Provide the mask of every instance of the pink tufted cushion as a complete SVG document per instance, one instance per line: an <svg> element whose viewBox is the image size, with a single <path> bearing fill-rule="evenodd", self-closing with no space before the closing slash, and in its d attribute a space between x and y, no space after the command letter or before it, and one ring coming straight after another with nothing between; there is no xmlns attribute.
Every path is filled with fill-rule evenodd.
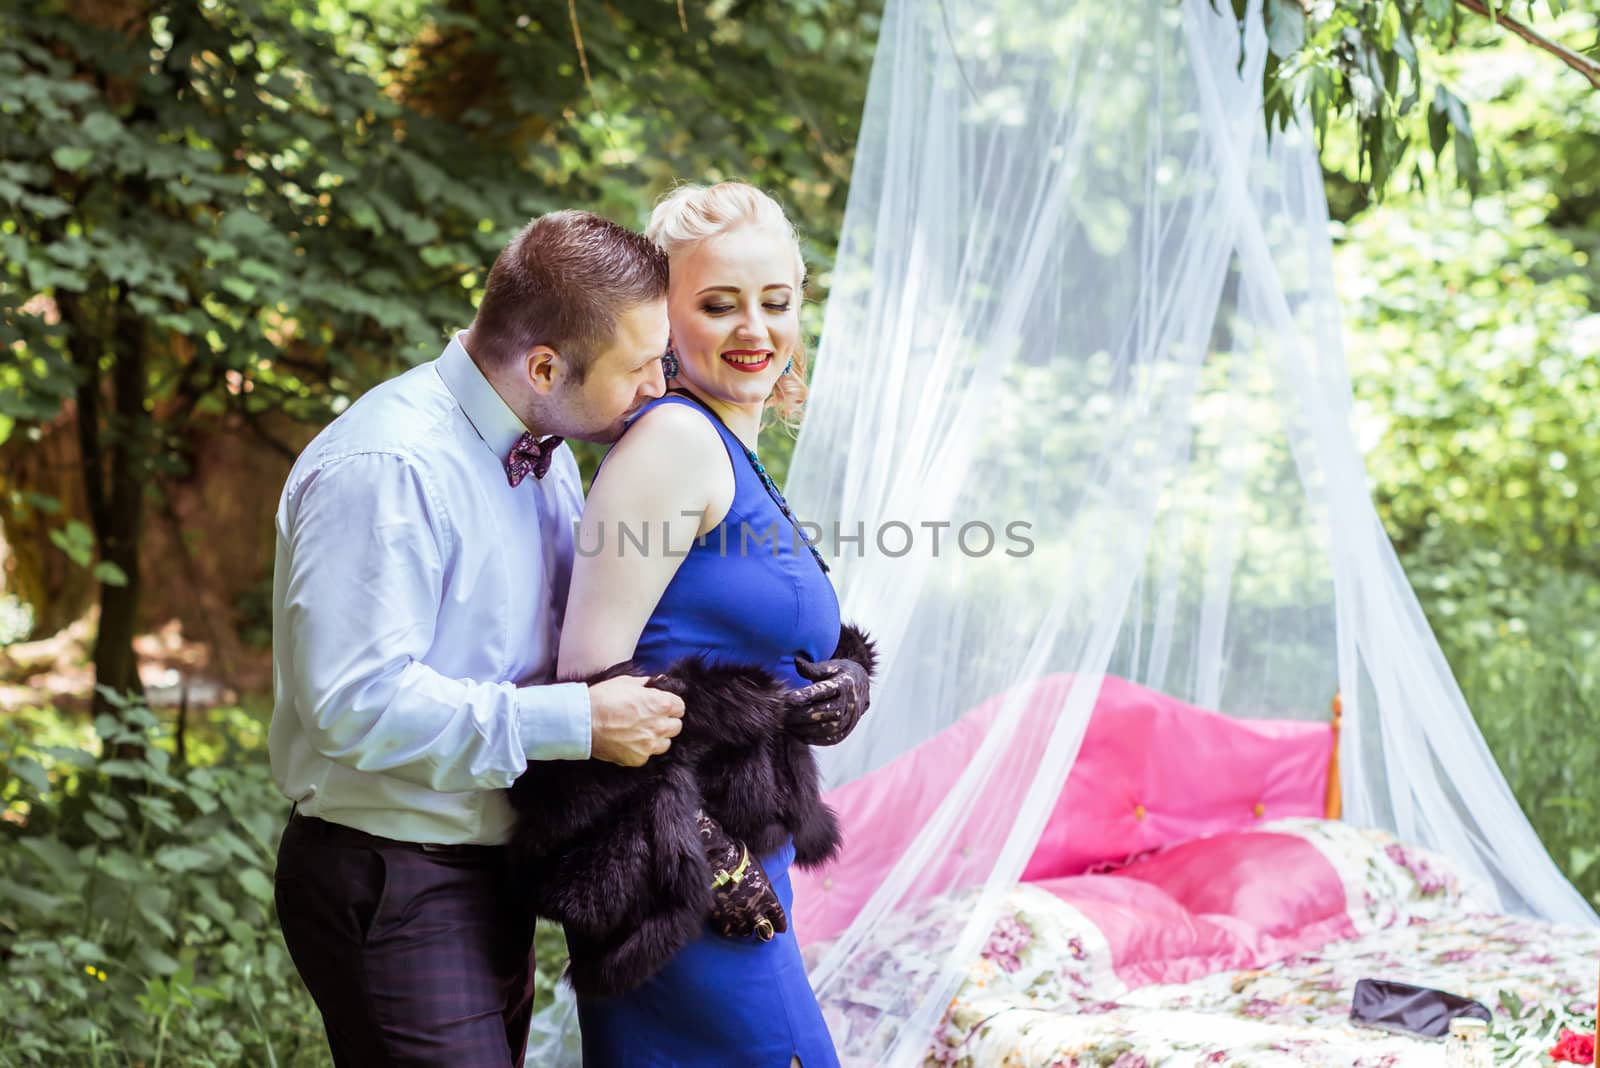
<svg viewBox="0 0 1600 1068"><path fill-rule="evenodd" d="M1255 824L1258 820L1322 815L1333 732L1326 723L1236 719L1204 711L1123 679L1104 679L1077 760L1024 873L1025 881L1074 875L1166 845ZM984 702L950 727L884 767L826 794L844 829L844 848L838 860L814 872L795 871L795 930L802 943L834 937L848 925L941 802L1004 702L1003 694ZM1029 690L1020 730L1045 738L1073 679L1058 673L1039 679ZM952 889L966 881L957 859L966 843L948 843L946 871L927 872L920 884L932 891Z"/></svg>
<svg viewBox="0 0 1600 1068"><path fill-rule="evenodd" d="M1021 879L1031 881L1081 873L1089 868L1171 844L1253 825L1264 819L1323 816L1333 735L1328 724L1280 720L1245 720L1205 711L1120 678L1109 677L1104 681L1078 756L1057 805Z"/></svg>

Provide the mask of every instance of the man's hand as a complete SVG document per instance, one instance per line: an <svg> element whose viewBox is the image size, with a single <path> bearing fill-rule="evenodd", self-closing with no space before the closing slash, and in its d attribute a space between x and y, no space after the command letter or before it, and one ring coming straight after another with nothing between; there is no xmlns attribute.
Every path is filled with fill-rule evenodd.
<svg viewBox="0 0 1600 1068"><path fill-rule="evenodd" d="M837 744L850 734L868 708L870 683L867 669L852 659L832 659L814 663L801 656L795 656L795 670L812 684L791 692L786 700L787 708L785 727L789 733L813 745L824 746Z"/></svg>
<svg viewBox="0 0 1600 1068"><path fill-rule="evenodd" d="M651 757L665 753L681 730L685 704L677 694L647 685L649 680L636 676L622 675L589 686L592 723L592 758L628 767L642 766Z"/></svg>
<svg viewBox="0 0 1600 1068"><path fill-rule="evenodd" d="M712 906L707 922L717 934L727 938L747 938L753 935L767 941L788 928L787 916L761 865L744 844L734 839L711 817L702 812L697 814L699 830L706 857L713 873Z"/></svg>

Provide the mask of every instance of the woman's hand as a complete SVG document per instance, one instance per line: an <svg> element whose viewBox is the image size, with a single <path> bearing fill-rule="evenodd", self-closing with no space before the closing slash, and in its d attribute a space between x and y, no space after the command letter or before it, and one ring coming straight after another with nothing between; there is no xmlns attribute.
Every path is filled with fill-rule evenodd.
<svg viewBox="0 0 1600 1068"><path fill-rule="evenodd" d="M788 695L785 727L788 732L812 745L823 746L838 744L853 731L870 705L870 684L867 669L853 659L831 659L815 663L796 655L795 666L797 672L811 684L793 691Z"/></svg>
<svg viewBox="0 0 1600 1068"><path fill-rule="evenodd" d="M766 941L787 930L787 917L759 861L749 853L748 847L731 837L714 819L702 812L697 814L699 829L706 857L713 873L712 897L713 905L707 921L716 933L727 938L746 938L754 935Z"/></svg>

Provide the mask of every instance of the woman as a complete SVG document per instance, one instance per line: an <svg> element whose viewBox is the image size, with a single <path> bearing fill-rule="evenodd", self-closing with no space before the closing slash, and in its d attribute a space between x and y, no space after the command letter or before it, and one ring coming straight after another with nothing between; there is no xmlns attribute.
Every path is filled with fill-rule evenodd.
<svg viewBox="0 0 1600 1068"><path fill-rule="evenodd" d="M821 557L799 534L792 514L755 454L764 413L794 419L804 395L798 310L805 269L793 230L774 201L743 182L676 190L653 213L648 235L669 254L671 344L662 367L671 391L642 410L604 462L586 504L560 647L561 677L582 678L625 660L684 695L684 729L667 754L636 770L598 764L530 766L519 807L530 814L521 843L542 886L537 908L566 924L588 1067L657 1065L824 1068L839 1063L788 925L790 863L819 864L837 848L837 827L817 792L816 768L806 744L839 742L865 708L872 652L863 635L840 626L838 603ZM602 894L596 884L627 889Z"/></svg>

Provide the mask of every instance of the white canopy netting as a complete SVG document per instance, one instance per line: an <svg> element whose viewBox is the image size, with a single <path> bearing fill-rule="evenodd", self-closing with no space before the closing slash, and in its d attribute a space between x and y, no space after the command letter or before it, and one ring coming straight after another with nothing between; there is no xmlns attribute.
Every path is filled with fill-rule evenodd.
<svg viewBox="0 0 1600 1068"><path fill-rule="evenodd" d="M847 991L875 930L936 894L976 890L964 929L950 932L945 964L874 992L875 1016L835 1036L847 1063L916 1062L1062 792L1104 677L1113 675L1229 716L1324 720L1340 694L1343 819L1443 852L1492 885L1506 910L1582 924L1596 917L1551 861L1506 785L1441 655L1374 509L1354 432L1321 173L1311 140L1295 128L1267 137L1260 93L1267 42L1206 0L1128 0L1120 5L1034 0L890 0L883 23L809 405L786 489L798 515L820 525L847 618L872 631L886 657L870 713L851 740L823 755L830 786L845 784L887 764L1000 694L998 712L906 833L910 843L844 931L819 947L811 978L824 1002ZM1033 682L1064 677L1041 727Z"/></svg>

